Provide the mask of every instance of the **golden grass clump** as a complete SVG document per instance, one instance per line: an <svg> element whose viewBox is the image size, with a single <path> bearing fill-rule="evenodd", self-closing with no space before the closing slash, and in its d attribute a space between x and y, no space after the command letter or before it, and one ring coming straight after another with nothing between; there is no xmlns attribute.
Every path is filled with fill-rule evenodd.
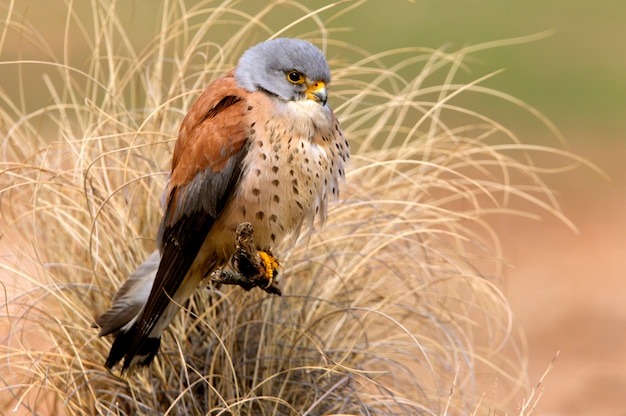
<svg viewBox="0 0 626 416"><path fill-rule="evenodd" d="M326 24L355 4L334 4L312 11L294 1L278 1L272 4L204 1L186 9L183 2L161 2L151 40L142 41L126 23L135 12L130 5L93 0L87 9L70 1L60 50L36 30L11 2L0 30L0 69L17 81L0 92L2 159L0 167L0 274L3 286L0 355L0 408L26 414L248 414L253 415L408 414L528 414L534 405L526 376L524 347L501 289L503 266L498 239L487 223L490 214L532 215L535 206L559 216L558 205L540 175L567 167L573 159L561 150L523 143L506 126L466 105L465 97L483 96L535 115L515 99L482 86L488 76L465 80L464 56L493 45L479 45L454 51L405 49L372 56L352 46L331 40ZM352 156L340 199L332 205L326 227L316 229L288 251L282 248L282 298L238 288L202 288L166 332L159 357L147 371L124 379L102 367L111 342L89 326L109 305L113 293L152 249L161 213L160 199L179 122L187 109L208 82L232 67L244 49L273 35L311 39L327 53L333 72L331 102L352 145ZM548 166L537 163L550 155Z"/></svg>

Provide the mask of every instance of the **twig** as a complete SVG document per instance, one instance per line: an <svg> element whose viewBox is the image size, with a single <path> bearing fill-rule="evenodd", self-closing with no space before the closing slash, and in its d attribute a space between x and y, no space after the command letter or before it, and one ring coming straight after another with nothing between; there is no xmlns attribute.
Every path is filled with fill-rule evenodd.
<svg viewBox="0 0 626 416"><path fill-rule="evenodd" d="M233 270L221 269L217 270L211 273L211 280L216 283L233 285L237 285L248 291L255 287L259 287L267 292L271 294L281 295L281 291L276 281L278 261L272 257L271 252L264 252L270 260L270 264L262 257L260 253L255 247L253 237L254 229L251 223L245 222L238 226L236 232L237 236L235 252L231 258L230 263Z"/></svg>

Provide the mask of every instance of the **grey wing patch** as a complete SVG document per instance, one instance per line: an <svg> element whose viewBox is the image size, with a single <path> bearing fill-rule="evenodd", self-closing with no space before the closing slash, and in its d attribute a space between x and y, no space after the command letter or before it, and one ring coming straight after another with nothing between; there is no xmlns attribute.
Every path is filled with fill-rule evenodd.
<svg viewBox="0 0 626 416"><path fill-rule="evenodd" d="M236 154L231 157L224 168L218 172L214 172L210 169L198 172L187 185L174 188L170 193L164 217L160 225L157 236L157 243L160 249L165 243L165 239L171 237L170 229L176 228L173 226L184 217L201 213L215 219L223 209L230 195L228 189L234 189L242 172L242 161L247 152L247 145ZM186 236L180 236L179 242L184 241Z"/></svg>

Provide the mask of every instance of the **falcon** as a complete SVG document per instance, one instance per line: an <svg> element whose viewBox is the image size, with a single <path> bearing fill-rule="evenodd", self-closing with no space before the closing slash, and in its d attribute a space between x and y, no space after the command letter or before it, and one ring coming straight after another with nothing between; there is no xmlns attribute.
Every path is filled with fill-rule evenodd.
<svg viewBox="0 0 626 416"><path fill-rule="evenodd" d="M235 252L237 226L249 222L254 230L253 244L264 263L270 282L278 263L270 254L272 248L291 238L295 241L303 226L312 227L316 217L323 223L326 218L329 197L337 197L350 147L327 101L327 88L331 80L330 71L324 54L311 43L300 39L279 38L257 44L242 55L235 69L212 82L198 98L182 121L173 153L171 171L164 194L164 213L157 235L157 250L132 273L113 298L112 307L97 319L93 325L100 328L100 336L112 334L115 338L104 366L110 369L123 360L122 372L150 364L158 351L162 334L180 308L211 273L226 266Z"/></svg>

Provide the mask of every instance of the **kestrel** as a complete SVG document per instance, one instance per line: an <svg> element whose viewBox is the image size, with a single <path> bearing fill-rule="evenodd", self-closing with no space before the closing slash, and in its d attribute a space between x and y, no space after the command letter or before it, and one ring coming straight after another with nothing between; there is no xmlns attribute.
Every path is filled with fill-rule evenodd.
<svg viewBox="0 0 626 416"><path fill-rule="evenodd" d="M113 334L115 338L105 364L109 369L123 359L122 372L135 367L149 365L158 351L161 335L181 306L212 272L226 265L235 251L235 229L244 222L252 223L254 244L271 273L277 264L269 254L271 249L289 237L297 237L304 223L311 227L316 216L324 223L329 197L338 195L339 180L344 176L344 166L349 156L349 146L338 121L327 102L327 89L331 76L324 54L312 44L302 40L282 38L263 42L247 50L241 57L236 68L210 84L194 103L181 124L173 153L171 174L164 195L164 215L157 234L157 250L131 275L114 297L112 308L97 319L95 325L101 328L99 335Z"/></svg>

